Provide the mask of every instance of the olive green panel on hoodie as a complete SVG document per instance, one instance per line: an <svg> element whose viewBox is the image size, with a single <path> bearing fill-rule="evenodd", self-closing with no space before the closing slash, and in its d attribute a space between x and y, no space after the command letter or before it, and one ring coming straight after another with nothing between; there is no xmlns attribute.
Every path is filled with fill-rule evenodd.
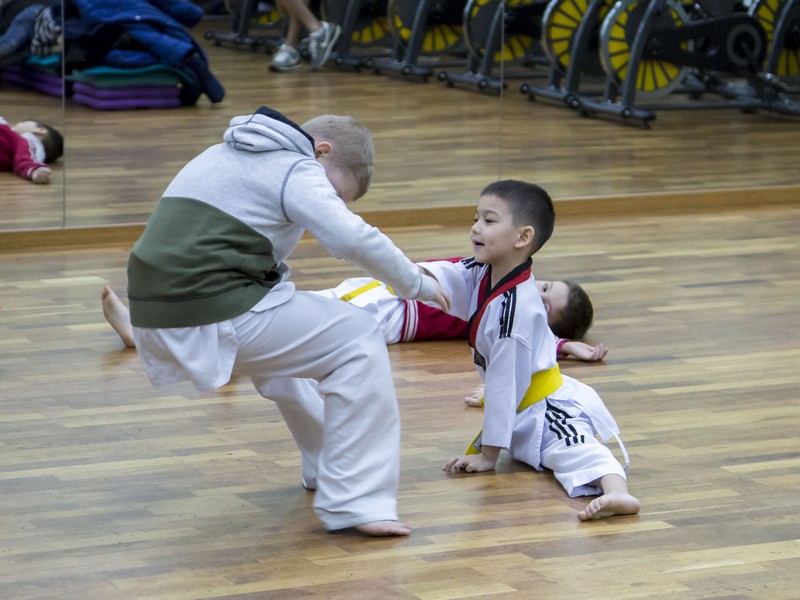
<svg viewBox="0 0 800 600"><path fill-rule="evenodd" d="M210 205L190 198L164 197L158 203L142 236L133 247L128 266L128 292L132 325L139 327L154 328L189 327L210 324L232 318L247 311L260 301L281 278L281 272L273 256L271 242L245 223Z"/></svg>

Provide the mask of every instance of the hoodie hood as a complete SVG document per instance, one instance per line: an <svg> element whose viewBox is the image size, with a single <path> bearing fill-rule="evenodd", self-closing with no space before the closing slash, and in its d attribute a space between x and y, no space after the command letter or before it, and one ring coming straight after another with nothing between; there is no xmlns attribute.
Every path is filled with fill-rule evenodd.
<svg viewBox="0 0 800 600"><path fill-rule="evenodd" d="M225 142L237 150L253 152L266 152L278 150L289 150L314 158L314 140L302 128L279 112L262 106L255 114L235 117L231 120L223 138Z"/></svg>

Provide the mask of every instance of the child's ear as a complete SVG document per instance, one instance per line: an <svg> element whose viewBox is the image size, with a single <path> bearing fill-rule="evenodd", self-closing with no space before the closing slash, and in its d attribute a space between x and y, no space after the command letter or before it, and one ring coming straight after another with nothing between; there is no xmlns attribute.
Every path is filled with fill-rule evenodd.
<svg viewBox="0 0 800 600"><path fill-rule="evenodd" d="M515 247L520 248L528 245L534 240L535 236L535 229L531 226L526 226L519 231L518 236L517 242L515 243Z"/></svg>
<svg viewBox="0 0 800 600"><path fill-rule="evenodd" d="M318 158L330 153L332 149L332 145L328 142L323 141L316 144L315 147L315 157Z"/></svg>

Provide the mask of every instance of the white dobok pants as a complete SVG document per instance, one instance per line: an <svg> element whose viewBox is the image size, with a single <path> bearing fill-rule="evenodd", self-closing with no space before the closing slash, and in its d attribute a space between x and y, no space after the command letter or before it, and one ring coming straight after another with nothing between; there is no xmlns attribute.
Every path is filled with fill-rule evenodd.
<svg viewBox="0 0 800 600"><path fill-rule="evenodd" d="M316 489L314 509L327 530L339 529L374 521L397 519L396 498L399 480L400 421L388 352L383 336L374 319L361 309L308 292L297 292L288 302L262 312L248 312L231 320L238 343L234 373L249 376L261 395L275 401L302 454L304 485Z"/></svg>

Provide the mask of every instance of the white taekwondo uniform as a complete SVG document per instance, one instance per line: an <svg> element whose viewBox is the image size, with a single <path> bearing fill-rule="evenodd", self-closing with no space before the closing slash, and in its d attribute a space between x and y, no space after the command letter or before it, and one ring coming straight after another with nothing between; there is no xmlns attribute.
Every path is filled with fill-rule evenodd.
<svg viewBox="0 0 800 600"><path fill-rule="evenodd" d="M428 262L420 264L435 276L450 295L453 315L469 320L469 338L475 364L485 384L483 430L468 449L467 453L477 453L484 444L507 449L512 457L528 464L538 470L551 469L570 496L591 495L602 493L592 483L604 475L615 473L625 478L624 468L595 436L599 434L605 440L619 437L617 424L595 391L577 380L560 374L556 360L555 339L547 324L547 316L531 270L532 263L529 259L489 290L491 267L468 258L458 262Z"/></svg>

